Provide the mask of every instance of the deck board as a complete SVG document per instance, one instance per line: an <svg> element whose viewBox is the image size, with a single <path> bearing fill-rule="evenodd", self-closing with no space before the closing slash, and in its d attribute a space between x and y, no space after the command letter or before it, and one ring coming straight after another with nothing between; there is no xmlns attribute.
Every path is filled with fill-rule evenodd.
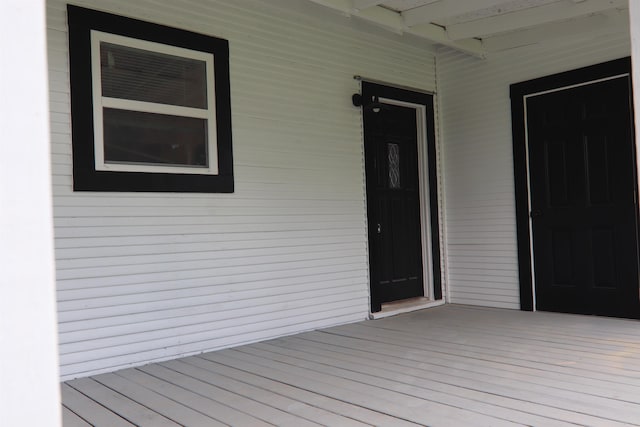
<svg viewBox="0 0 640 427"><path fill-rule="evenodd" d="M261 377L254 376L253 382L250 374L239 371L229 372L234 377L227 377L218 373L210 362L197 358L190 358L191 364L180 361L168 362L164 365L180 373L197 378L206 383L218 386L236 393L241 393L249 398L290 415L290 418L272 420L278 425L291 425L295 427L325 425L330 424L351 427L360 427L368 425L336 414L308 404L303 400L308 400L301 396L300 390L292 388L288 394L282 383L272 382ZM264 385L264 389L252 384ZM224 366L218 371L225 372ZM246 382L237 381L241 378Z"/></svg>
<svg viewBox="0 0 640 427"><path fill-rule="evenodd" d="M522 366L533 368L541 375L554 374L560 369L564 369L573 376L572 381L576 377L591 376L604 377L602 373L572 366L565 367L539 362L527 362L524 358L512 359L506 356L496 356L487 352L467 351L464 355L461 351L447 352L432 351L433 343L427 343L409 342L401 338L397 338L397 334L389 334L375 337L380 343L385 342L385 346L403 348L407 351L416 353L416 361L439 357L443 360L443 364L455 362L463 363L476 367L475 371L491 363L497 363L496 368L507 372L516 371ZM575 411L583 412L588 414L595 410L600 414L610 413L611 419L626 422L638 421L637 404L631 403L616 399L606 399L581 392L574 392L570 390L558 390L552 387L530 384L521 391L515 389L511 393L518 391L521 398L544 404L551 404L556 399L561 399L563 404ZM608 374L607 376L612 382L621 377L617 374ZM352 335L363 336L361 331ZM463 365L461 367L470 369L469 365ZM591 369L595 370L599 367L594 365ZM636 398L632 394L630 398ZM578 358L580 353L576 352Z"/></svg>
<svg viewBox="0 0 640 427"><path fill-rule="evenodd" d="M630 320L449 305L387 318L336 327L210 353L71 381L62 385L64 427L145 425L154 426L277 425L302 427L319 425L360 427L367 425L394 426L503 426L524 425L547 426L640 426L640 322Z"/></svg>
<svg viewBox="0 0 640 427"><path fill-rule="evenodd" d="M180 425L168 419L154 411L134 401L90 378L82 378L68 382L68 384L88 397L96 401L109 408L130 422L138 426L169 427L179 427Z"/></svg>
<svg viewBox="0 0 640 427"><path fill-rule="evenodd" d="M333 397L312 392L295 387L280 381L270 379L255 373L213 362L202 357L184 358L188 363L218 373L228 375L264 390L260 394L269 398L283 396L298 402L290 407L289 411L293 413L302 413L305 418L309 417L323 425L331 425L344 426L361 424L388 427L415 427L419 424L409 422L372 410L344 402Z"/></svg>
<svg viewBox="0 0 640 427"><path fill-rule="evenodd" d="M206 396L210 399L234 409L240 413L249 415L256 420L246 417L242 419L226 419L231 425L260 425L259 420L272 425L299 427L316 427L320 425L295 417L283 411L261 403L239 394L227 391L223 388L183 374L161 365L151 365L140 368L140 370L175 385L194 392L201 396Z"/></svg>
<svg viewBox="0 0 640 427"><path fill-rule="evenodd" d="M192 389L185 388L175 385L171 380L167 381L159 378L146 372L142 369L127 370L122 373L126 378L135 382L175 402L207 416L224 424L229 425L249 425L259 427L266 427L273 424L264 422L244 412L220 403L215 400L218 396L205 396Z"/></svg>
<svg viewBox="0 0 640 427"><path fill-rule="evenodd" d="M563 423L553 419L531 415L537 409L533 404L525 403L519 408L530 412L525 414L518 410L512 410L491 396L483 396L486 401L470 398L468 392L462 388L434 383L424 379L416 386L416 380L421 378L407 373L400 373L394 372L387 366L368 367L365 363L351 363L342 359L340 363L341 369L327 366L335 357L324 357L311 353L305 353L295 350L279 348L266 344L258 348L265 349L265 352L256 351L251 353L263 358L279 354L292 354L297 360L289 357L285 359L296 365L323 375L336 375L357 382L404 394L408 396L473 412L473 417L477 419L480 415L495 416L512 422L523 423L529 422L541 427L554 425L560 427L572 425L568 423ZM501 407L500 412L496 413L496 407Z"/></svg>
<svg viewBox="0 0 640 427"><path fill-rule="evenodd" d="M61 395L64 406L92 425L100 425L118 427L131 427L133 425L117 414L108 409L100 403L96 402L73 388L67 384L63 384L61 388Z"/></svg>
<svg viewBox="0 0 640 427"><path fill-rule="evenodd" d="M91 427L91 425L81 418L76 414L66 407L62 406L62 419L64 427Z"/></svg>
<svg viewBox="0 0 640 427"><path fill-rule="evenodd" d="M490 415L495 413L496 407L500 408L501 416L517 422L532 423L537 426L551 425L555 426L572 425L577 422L583 425L599 421L597 418L528 401L517 397L519 390L509 386L492 383L492 377L478 375L471 371L464 375L443 374L426 365L419 367L408 364L397 364L395 360L389 359L378 361L366 352L355 350L349 351L339 347L333 352L323 348L296 342L296 348L310 353L304 357L325 363L329 360L339 360L341 367L365 374L382 387L379 378L401 382L406 392L422 395L427 399L438 399L449 404L460 406ZM416 383L420 385L413 392L408 388ZM611 425L625 425L615 423ZM534 414L545 414L540 416Z"/></svg>
<svg viewBox="0 0 640 427"><path fill-rule="evenodd" d="M181 425L186 425L203 426L210 425L216 427L225 425L225 424L194 410L189 405L184 405L167 398L156 391L142 386L126 377L128 373L134 372L134 370L121 371L117 374L103 374L93 377L97 381L146 407L151 408L159 414Z"/></svg>
<svg viewBox="0 0 640 427"><path fill-rule="evenodd" d="M274 378L293 386L320 394L329 395L352 405L360 406L418 424L424 423L425 414L429 414L432 420L429 424L435 426L453 425L502 426L516 425L498 418L483 416L461 408L457 408L418 398L402 393L352 380L339 373L329 373L315 372L304 365L298 366L289 359L247 353L250 349L244 346L241 350L224 351L227 354L213 353L204 356L209 360L228 365L250 370L266 377Z"/></svg>
<svg viewBox="0 0 640 427"><path fill-rule="evenodd" d="M519 354L515 355L508 351L502 352L497 352L492 348L483 350L470 346L466 346L458 350L452 350L433 340L425 341L417 338L408 340L404 338L398 332L377 330L371 332L360 329L365 328L359 325L349 325L349 328L342 328L332 332L339 335L352 337L357 339L366 334L368 341L380 344L385 343L391 346L400 346L426 352L430 354L475 361L493 362L502 365L508 366L512 365L532 368L545 372L551 372L561 374L569 374L574 376L601 380L634 386L638 385L638 379L632 370L613 370L608 368L605 363L584 364L580 360L584 351L577 348L571 358L567 358L559 362L551 357L546 360L533 357L526 354ZM493 337L486 337L486 343L498 345L501 339ZM615 356L619 351L615 350L610 353ZM634 364L632 360L627 362L631 362L630 366ZM540 343L543 349L545 344ZM593 369L596 365L599 369ZM623 360L628 358L622 356Z"/></svg>
<svg viewBox="0 0 640 427"><path fill-rule="evenodd" d="M626 401L634 402L640 394L638 386L632 386L594 379L590 379L556 372L550 372L518 365L511 364L506 366L502 363L440 353L412 351L398 357L396 346L369 346L364 344L359 340L346 337L322 333L309 333L295 338L299 340L304 340L310 345L316 344L318 348L323 349L333 348L342 353L354 354L365 359L379 360L384 363L391 363L399 365L401 369L412 368L418 364L431 375L441 375L446 380L452 380L458 377L467 377L474 381L481 381L488 380L503 381L510 385L515 379L522 383L545 385L567 390L574 390L577 386L584 387L586 393L618 400L622 395ZM446 372L451 366L455 366L455 372ZM357 348L352 347L357 343Z"/></svg>
<svg viewBox="0 0 640 427"><path fill-rule="evenodd" d="M374 351L370 348L356 348L348 346L361 345L357 340L351 341L341 340L336 343L336 337L326 337L320 334L302 336L296 339L307 343L296 344L297 348L308 349L316 354L323 354L331 349L335 353L331 356L340 362L340 366L346 365L341 361L350 356L361 365L366 365L419 378L422 384L431 388L436 388L441 392L451 392L469 394L473 398L503 406L520 409L526 412L531 410L529 403L540 405L537 412L550 417L555 413L552 418L574 421L577 416L566 410L568 402L564 400L564 391L573 392L580 389L585 395L580 395L579 403L593 395L601 395L613 400L630 398L623 393L638 391L621 389L616 393L612 391L603 392L599 383L586 388L575 384L575 377L566 376L557 378L542 375L541 371L497 364L477 363L469 363L461 358L436 358L436 356L415 351L405 357L396 357L390 352L378 347ZM546 399L547 392L558 397L557 401L551 401L551 406L545 406L540 398ZM443 368L455 368L455 371L444 371ZM584 419L580 423L588 425L588 419ZM538 396L531 394L536 387ZM632 406L634 413L638 406ZM546 387L542 389L537 386Z"/></svg>

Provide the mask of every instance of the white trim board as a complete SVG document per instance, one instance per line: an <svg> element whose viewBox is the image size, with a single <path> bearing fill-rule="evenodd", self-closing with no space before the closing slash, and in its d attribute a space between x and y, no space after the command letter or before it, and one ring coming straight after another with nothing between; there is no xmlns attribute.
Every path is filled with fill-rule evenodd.
<svg viewBox="0 0 640 427"><path fill-rule="evenodd" d="M430 300L426 298L414 298L416 299L403 300L385 304L383 304L382 311L370 314L370 319L379 319L420 310L437 307L446 304L445 299L437 300Z"/></svg>

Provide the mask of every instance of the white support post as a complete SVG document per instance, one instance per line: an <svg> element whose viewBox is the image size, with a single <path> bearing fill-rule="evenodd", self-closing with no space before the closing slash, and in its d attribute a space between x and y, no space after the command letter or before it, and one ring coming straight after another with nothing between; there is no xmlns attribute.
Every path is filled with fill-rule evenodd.
<svg viewBox="0 0 640 427"><path fill-rule="evenodd" d="M640 165L640 148L638 144L640 141L640 1L636 0L629 0L630 35L631 41L632 80L634 89L634 98L633 102L635 114L636 152L636 159L637 165ZM640 189L640 181L638 184Z"/></svg>
<svg viewBox="0 0 640 427"><path fill-rule="evenodd" d="M50 426L57 427L61 425L60 389L58 367L51 189L47 54L46 45L45 0L1 0L0 5L0 283L0 426Z"/></svg>

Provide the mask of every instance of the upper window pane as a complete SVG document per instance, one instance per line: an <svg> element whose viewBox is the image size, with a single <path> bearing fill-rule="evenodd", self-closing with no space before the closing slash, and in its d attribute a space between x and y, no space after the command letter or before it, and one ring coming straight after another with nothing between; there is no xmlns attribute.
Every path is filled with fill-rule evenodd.
<svg viewBox="0 0 640 427"><path fill-rule="evenodd" d="M100 60L102 79L102 95L107 97L205 109L207 105L206 65L205 61L166 54L100 41Z"/></svg>

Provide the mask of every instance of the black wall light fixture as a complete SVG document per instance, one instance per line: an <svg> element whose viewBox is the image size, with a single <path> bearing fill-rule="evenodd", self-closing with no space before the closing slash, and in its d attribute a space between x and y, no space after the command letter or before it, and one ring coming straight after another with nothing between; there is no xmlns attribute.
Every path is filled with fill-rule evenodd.
<svg viewBox="0 0 640 427"><path fill-rule="evenodd" d="M383 110L387 108L385 105L380 102L378 96L371 96L370 99L366 99L360 94L357 93L352 95L352 102L354 106L359 107L363 107L363 111L371 111L375 113L378 113Z"/></svg>

